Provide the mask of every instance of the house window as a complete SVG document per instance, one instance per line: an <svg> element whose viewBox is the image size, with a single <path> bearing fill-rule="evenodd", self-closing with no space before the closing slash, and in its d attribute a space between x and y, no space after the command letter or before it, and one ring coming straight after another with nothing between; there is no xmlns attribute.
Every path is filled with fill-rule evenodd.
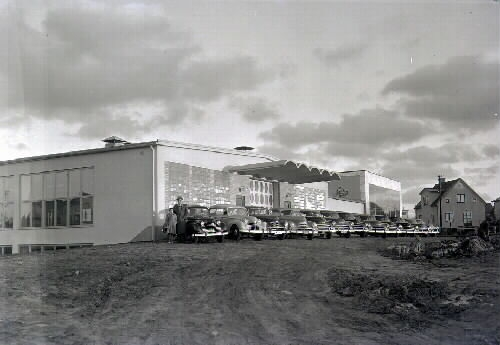
<svg viewBox="0 0 500 345"><path fill-rule="evenodd" d="M465 194L457 194L457 203L464 203L465 201Z"/></svg>
<svg viewBox="0 0 500 345"><path fill-rule="evenodd" d="M470 211L464 211L463 216L463 221L464 225L471 225L472 223L472 212Z"/></svg>
<svg viewBox="0 0 500 345"><path fill-rule="evenodd" d="M444 218L445 222L451 223L453 219L453 212L447 212L445 213L444 214Z"/></svg>
<svg viewBox="0 0 500 345"><path fill-rule="evenodd" d="M10 176L8 177L0 177L0 229L13 229L14 205L13 197L14 189L14 177Z"/></svg>

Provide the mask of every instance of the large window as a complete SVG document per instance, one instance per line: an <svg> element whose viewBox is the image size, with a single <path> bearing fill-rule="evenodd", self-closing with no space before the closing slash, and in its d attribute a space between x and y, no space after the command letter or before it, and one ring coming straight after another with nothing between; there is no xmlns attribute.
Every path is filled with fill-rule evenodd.
<svg viewBox="0 0 500 345"><path fill-rule="evenodd" d="M9 176L7 177L0 177L0 229L13 229L14 205L14 177Z"/></svg>
<svg viewBox="0 0 500 345"><path fill-rule="evenodd" d="M451 223L453 220L453 212L445 212L444 214L444 218L445 222Z"/></svg>
<svg viewBox="0 0 500 345"><path fill-rule="evenodd" d="M465 201L465 194L459 194L455 195L457 196L457 203L464 203Z"/></svg>
<svg viewBox="0 0 500 345"><path fill-rule="evenodd" d="M21 215L20 219L22 227L63 227L70 226L89 225L93 224L94 168L84 168L80 169L76 169L39 174L21 175Z"/></svg>
<svg viewBox="0 0 500 345"><path fill-rule="evenodd" d="M464 211L463 216L463 220L464 226L467 225L471 225L472 223L472 212L470 211Z"/></svg>

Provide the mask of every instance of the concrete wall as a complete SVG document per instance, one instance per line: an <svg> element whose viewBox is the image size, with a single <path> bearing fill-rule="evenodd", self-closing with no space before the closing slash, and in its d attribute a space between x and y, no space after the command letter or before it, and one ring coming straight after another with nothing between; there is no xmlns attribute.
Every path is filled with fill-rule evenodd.
<svg viewBox="0 0 500 345"><path fill-rule="evenodd" d="M20 229L20 203L19 188L15 192L14 229L0 231L0 245L13 245L13 251L17 253L17 246L21 244L53 244L84 243L103 244L145 240L151 240L151 228L153 212L153 180L152 149L146 147L92 154L57 158L36 161L17 163L0 166L0 176L12 175L20 186L20 174L27 174L88 167L94 167L94 218L93 225L58 228L30 228Z"/></svg>
<svg viewBox="0 0 500 345"><path fill-rule="evenodd" d="M364 199L364 193L362 196L361 189L361 175L348 176L350 175L342 175L340 180L332 181L328 182L328 198L338 198L358 201Z"/></svg>
<svg viewBox="0 0 500 345"><path fill-rule="evenodd" d="M336 199L332 198L328 198L327 201L326 209L336 211L348 212L352 213L363 214L365 213L365 206L363 202L360 202L345 200Z"/></svg>

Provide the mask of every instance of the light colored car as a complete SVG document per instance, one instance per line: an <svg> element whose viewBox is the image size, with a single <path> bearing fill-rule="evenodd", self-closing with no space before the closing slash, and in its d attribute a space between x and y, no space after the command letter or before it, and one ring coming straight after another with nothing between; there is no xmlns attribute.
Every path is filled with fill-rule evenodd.
<svg viewBox="0 0 500 345"><path fill-rule="evenodd" d="M247 206L248 214L257 218L266 224L266 237L270 237L275 238L282 240L288 237L288 221L280 219L279 215L273 214L271 213L270 209L260 206Z"/></svg>
<svg viewBox="0 0 500 345"><path fill-rule="evenodd" d="M299 210L295 209L289 209L273 208L271 214L273 215L277 215L281 221L285 221L288 223L288 227L289 235L295 237L305 237L310 240L318 236L317 224L313 222L308 222L305 216Z"/></svg>
<svg viewBox="0 0 500 345"><path fill-rule="evenodd" d="M255 217L248 214L248 210L242 206L236 206L223 204L211 206L209 210L210 215L216 219L224 223L229 233L229 237L238 241L240 240L242 236L252 237L257 240L262 239L266 233L266 223Z"/></svg>

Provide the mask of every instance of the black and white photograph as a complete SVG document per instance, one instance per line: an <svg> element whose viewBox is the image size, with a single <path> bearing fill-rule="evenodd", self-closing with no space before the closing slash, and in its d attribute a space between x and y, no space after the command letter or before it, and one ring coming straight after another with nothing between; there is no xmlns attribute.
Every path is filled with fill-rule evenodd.
<svg viewBox="0 0 500 345"><path fill-rule="evenodd" d="M491 0L0 0L0 345L478 345L500 345L500 2Z"/></svg>

